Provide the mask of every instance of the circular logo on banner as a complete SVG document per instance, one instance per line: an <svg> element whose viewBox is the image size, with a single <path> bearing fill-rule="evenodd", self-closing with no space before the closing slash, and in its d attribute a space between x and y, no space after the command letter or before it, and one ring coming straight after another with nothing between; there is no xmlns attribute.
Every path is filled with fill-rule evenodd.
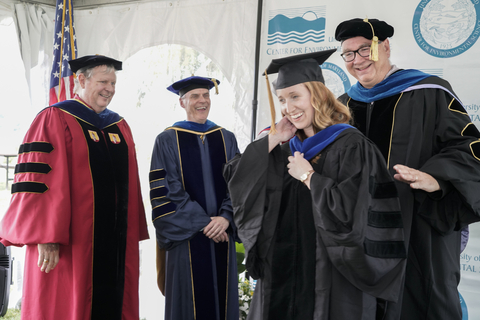
<svg viewBox="0 0 480 320"><path fill-rule="evenodd" d="M347 75L343 70L343 69L334 64L328 62L324 62L321 66L323 75L325 80L325 85L334 93L335 97L338 97L347 91L351 87L350 81Z"/></svg>
<svg viewBox="0 0 480 320"><path fill-rule="evenodd" d="M421 49L431 55L440 58L448 58L456 56L465 52L476 42L480 35L480 25L477 18L480 12L480 0L424 0L420 2L415 11L412 26L414 38Z"/></svg>
<svg viewBox="0 0 480 320"><path fill-rule="evenodd" d="M464 299L463 300L463 296L462 296L459 291L460 305L461 303L462 316L462 320L468 320L468 309Z"/></svg>

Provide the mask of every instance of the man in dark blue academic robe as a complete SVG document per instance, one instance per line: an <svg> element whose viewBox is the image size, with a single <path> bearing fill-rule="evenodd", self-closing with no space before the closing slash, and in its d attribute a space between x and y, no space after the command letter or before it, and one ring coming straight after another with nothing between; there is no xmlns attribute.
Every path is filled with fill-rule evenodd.
<svg viewBox="0 0 480 320"><path fill-rule="evenodd" d="M150 175L152 218L156 230L157 246L157 267L159 287L166 298L165 320L218 320L222 319L235 320L239 319L237 274L235 244L236 230L233 220L233 210L222 173L222 166L239 152L234 134L207 119L210 109L210 88L218 88L219 80L193 76L174 83L166 89L180 96L179 102L186 112L188 120L177 122L157 136L153 151Z"/></svg>

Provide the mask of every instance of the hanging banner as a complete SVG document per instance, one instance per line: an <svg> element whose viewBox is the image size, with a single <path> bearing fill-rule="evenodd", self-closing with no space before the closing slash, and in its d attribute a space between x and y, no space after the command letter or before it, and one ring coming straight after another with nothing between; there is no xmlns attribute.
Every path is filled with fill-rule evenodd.
<svg viewBox="0 0 480 320"><path fill-rule="evenodd" d="M322 67L325 71L326 84L338 97L353 84L357 82L346 70L344 63L340 56L340 43L333 38L336 27L340 22L353 18L376 18L386 21L395 28L394 36L390 38L391 50L391 63L403 69L417 69L443 78L449 81L476 126L480 128L480 97L476 92L479 82L480 60L476 58L480 52L480 44L476 42L480 36L480 0L457 1L435 0L409 0L395 3L378 0L364 1L346 1L340 2L332 0L315 1L309 0L300 0L293 2L286 0L266 0L264 4L263 13L259 84L259 110L257 124L258 132L270 124L265 78L261 75L272 59L293 55L335 48L339 50L338 54L332 55ZM273 74L271 80L276 79Z"/></svg>
<svg viewBox="0 0 480 320"><path fill-rule="evenodd" d="M354 18L376 18L387 22L395 28L394 35L390 38L391 52L390 62L402 69L418 69L426 73L436 75L449 81L475 125L480 129L480 97L478 93L480 68L480 41L480 0L447 1L443 0L408 0L395 2L378 0L361 1L309 0L266 0L264 4L263 13L259 84L259 107L257 126L258 132L270 125L270 115L265 78L261 75L272 59L334 48L339 49L322 66L327 87L338 97L357 82L346 70L344 62L340 56L340 43L334 39L335 29L340 22ZM480 224L470 225L470 241L460 258L461 279L459 290L464 319L480 319L480 231ZM277 122L280 118L279 104L277 100ZM275 81L276 75L270 75L270 82Z"/></svg>

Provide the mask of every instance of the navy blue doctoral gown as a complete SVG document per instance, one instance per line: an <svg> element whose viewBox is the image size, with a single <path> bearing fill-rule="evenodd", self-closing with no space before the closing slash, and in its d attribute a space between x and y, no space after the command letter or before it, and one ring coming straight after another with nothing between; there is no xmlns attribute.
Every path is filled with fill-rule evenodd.
<svg viewBox="0 0 480 320"><path fill-rule="evenodd" d="M239 152L236 140L233 134L209 121L203 125L186 121L177 123L160 134L156 140L152 157L150 177L152 216L159 248L165 252L164 267L159 268L159 279L165 277L164 292L166 300L165 319L180 320L238 319L238 292L235 241L236 230L233 220L233 210L222 173L223 164L234 157ZM222 216L231 223L227 231L230 241L217 244L205 236L202 231L208 224L213 216Z"/></svg>

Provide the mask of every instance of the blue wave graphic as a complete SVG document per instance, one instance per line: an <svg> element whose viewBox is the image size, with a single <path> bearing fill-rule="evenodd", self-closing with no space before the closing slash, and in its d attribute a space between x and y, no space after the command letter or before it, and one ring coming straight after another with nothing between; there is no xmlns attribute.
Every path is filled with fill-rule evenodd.
<svg viewBox="0 0 480 320"><path fill-rule="evenodd" d="M270 39L268 39L269 42L279 40L284 40L282 41L289 40L296 40L301 41L311 39L321 40L324 39L324 35L322 35L317 37L313 36L298 37L294 36L282 37L274 37Z"/></svg>
<svg viewBox="0 0 480 320"><path fill-rule="evenodd" d="M285 44L290 42L294 42L299 44L303 44L310 41L313 41L312 39L307 39L303 41L290 40L286 41L280 41L267 42L268 45L271 45L279 43L280 44ZM320 42L324 40L322 39L318 41L314 41L315 42Z"/></svg>
<svg viewBox="0 0 480 320"><path fill-rule="evenodd" d="M326 18L322 17L315 20L305 20L304 18L300 17L289 18L281 14L279 14L269 21L268 30L268 34L273 34L277 32L288 33L294 31L302 33L312 30L316 31L320 31L325 30L325 25Z"/></svg>
<svg viewBox="0 0 480 320"><path fill-rule="evenodd" d="M320 31L315 31L309 30L309 31L302 33L301 33L294 31L287 33L277 32L271 35L268 35L268 38L276 37L281 36L295 35L300 37L307 34L319 35L323 35L325 32L324 30Z"/></svg>
<svg viewBox="0 0 480 320"><path fill-rule="evenodd" d="M320 34L322 35L317 35L307 34L304 36L287 35L285 36L276 36L268 37L267 44L269 45L273 44L278 43L284 44L289 42L304 43L308 42L309 41L320 42L324 41L325 35L324 37L324 33Z"/></svg>
<svg viewBox="0 0 480 320"><path fill-rule="evenodd" d="M309 41L318 42L324 41L325 27L325 18L320 18L313 20L305 20L304 18L300 17L289 18L281 14L279 14L269 21L268 32L268 37L267 44L270 45L278 43L283 44L290 42L293 42L301 44L305 43Z"/></svg>

